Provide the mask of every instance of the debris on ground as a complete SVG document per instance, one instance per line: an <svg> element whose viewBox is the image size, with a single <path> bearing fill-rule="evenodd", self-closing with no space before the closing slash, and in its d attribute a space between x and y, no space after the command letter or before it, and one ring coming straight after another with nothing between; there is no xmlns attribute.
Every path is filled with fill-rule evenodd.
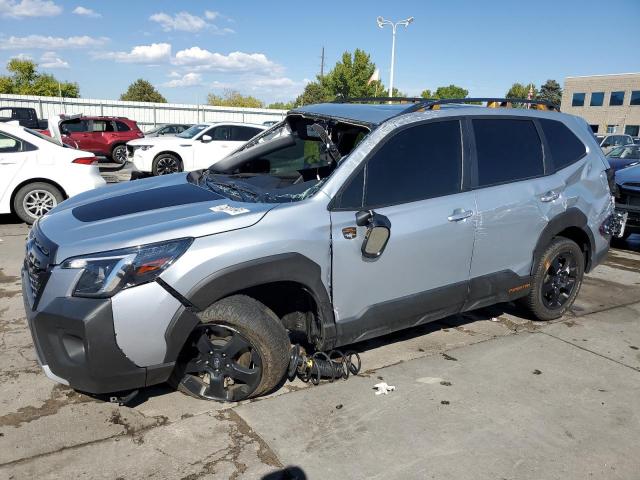
<svg viewBox="0 0 640 480"><path fill-rule="evenodd" d="M442 400L440 403L443 405L448 405L451 403L447 400Z"/></svg>
<svg viewBox="0 0 640 480"><path fill-rule="evenodd" d="M453 361L457 361L457 358L451 356L445 353L442 353L443 358L447 360Z"/></svg>
<svg viewBox="0 0 640 480"><path fill-rule="evenodd" d="M452 384L451 382L447 381L442 381L441 380L440 385L447 386L451 386Z"/></svg>
<svg viewBox="0 0 640 480"><path fill-rule="evenodd" d="M339 404L334 407L338 410L343 408L343 404Z"/></svg>
<svg viewBox="0 0 640 480"><path fill-rule="evenodd" d="M540 370L536 369L532 372L535 375L540 375L542 372Z"/></svg>
<svg viewBox="0 0 640 480"><path fill-rule="evenodd" d="M389 385L385 382L383 382L376 384L373 388L377 390L374 395L379 395L383 394L386 395L390 392L394 391L397 387Z"/></svg>

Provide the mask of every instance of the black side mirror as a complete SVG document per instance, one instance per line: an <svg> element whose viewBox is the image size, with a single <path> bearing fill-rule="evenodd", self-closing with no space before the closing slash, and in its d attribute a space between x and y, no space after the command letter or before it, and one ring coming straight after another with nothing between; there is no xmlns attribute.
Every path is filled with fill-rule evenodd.
<svg viewBox="0 0 640 480"><path fill-rule="evenodd" d="M374 259L380 257L384 251L388 243L390 236L391 223L388 218L372 211L361 211L356 213L356 224L359 226L368 226L361 249L362 254L365 258Z"/></svg>

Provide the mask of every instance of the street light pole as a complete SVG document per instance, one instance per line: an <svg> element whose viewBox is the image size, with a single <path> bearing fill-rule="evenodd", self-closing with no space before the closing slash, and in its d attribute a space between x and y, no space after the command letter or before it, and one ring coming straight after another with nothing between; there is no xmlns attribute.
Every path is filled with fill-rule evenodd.
<svg viewBox="0 0 640 480"><path fill-rule="evenodd" d="M394 72L395 58L395 53L396 31L398 25L402 25L406 27L414 21L414 17L410 17L404 20L399 21L394 23L394 22L387 20L380 16L377 19L378 28L382 28L386 25L390 25L392 28L392 40L391 61L389 93L389 97L393 97Z"/></svg>

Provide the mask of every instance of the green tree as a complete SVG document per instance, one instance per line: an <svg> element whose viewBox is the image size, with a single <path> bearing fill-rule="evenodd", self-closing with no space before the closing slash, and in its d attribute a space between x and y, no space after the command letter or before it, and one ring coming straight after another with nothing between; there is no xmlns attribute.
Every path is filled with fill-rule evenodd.
<svg viewBox="0 0 640 480"><path fill-rule="evenodd" d="M261 108L265 105L262 101L252 96L245 96L237 91L228 89L224 91L222 96L210 93L207 98L207 103L210 105L232 107Z"/></svg>
<svg viewBox="0 0 640 480"><path fill-rule="evenodd" d="M453 84L448 85L450 86L441 86L436 89L435 92L431 92L428 88L421 93L421 97L428 99L446 99L467 98L469 91Z"/></svg>
<svg viewBox="0 0 640 480"><path fill-rule="evenodd" d="M77 83L58 81L53 75L38 72L36 63L30 60L16 59L12 59L8 63L6 68L10 74L5 76L0 76L0 93L27 95L52 96L57 96L61 93L64 97L75 98L79 97L79 88Z"/></svg>
<svg viewBox="0 0 640 480"><path fill-rule="evenodd" d="M292 101L288 102L276 102L272 103L267 106L268 109L274 109L289 110L293 108L294 108L295 101Z"/></svg>
<svg viewBox="0 0 640 480"><path fill-rule="evenodd" d="M140 78L131 84L129 86L125 92L120 96L120 100L127 101L144 102L167 103L166 97L162 96L152 84L146 80Z"/></svg>
<svg viewBox="0 0 640 480"><path fill-rule="evenodd" d="M559 106L561 102L562 93L562 89L559 83L553 79L549 79L541 86L539 96L538 94L538 99L547 101Z"/></svg>
<svg viewBox="0 0 640 480"><path fill-rule="evenodd" d="M505 97L511 99L526 99L529 95L530 89L534 93L531 95L531 99L536 99L538 96L538 92L534 84L532 83L524 85L520 83L516 82L512 86L506 94ZM515 102L511 104L515 108L525 108L526 104Z"/></svg>
<svg viewBox="0 0 640 480"><path fill-rule="evenodd" d="M375 65L371 60L369 54L357 48L352 55L350 52L344 52L342 58L326 76L321 79L322 84L332 96L339 97L373 97L376 93L376 85L378 92L380 96L381 84L378 82L369 82L375 70Z"/></svg>
<svg viewBox="0 0 640 480"><path fill-rule="evenodd" d="M407 97L407 94L394 87L393 90L393 97ZM384 97L388 97L388 89L384 88L383 84L382 86L383 90L378 90L377 96Z"/></svg>
<svg viewBox="0 0 640 480"><path fill-rule="evenodd" d="M297 97L294 103L295 107L306 105L321 103L333 100L334 97L320 81L315 82L311 82L306 85L302 94Z"/></svg>

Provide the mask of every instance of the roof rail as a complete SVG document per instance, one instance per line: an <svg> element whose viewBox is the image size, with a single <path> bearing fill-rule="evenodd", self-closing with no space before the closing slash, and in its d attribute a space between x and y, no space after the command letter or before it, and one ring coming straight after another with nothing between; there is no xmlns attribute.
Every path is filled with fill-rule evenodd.
<svg viewBox="0 0 640 480"><path fill-rule="evenodd" d="M427 99L419 97L361 97L359 98L338 98L332 103L389 103L393 102L400 103L411 103L413 104L401 113L409 113L422 110L430 110L437 109L439 105L469 103L479 103L486 102L488 108L510 108L515 104L526 104L534 106L537 109L543 110L560 111L559 106L550 102L543 100L538 100L514 98L486 97L460 98L434 99Z"/></svg>

